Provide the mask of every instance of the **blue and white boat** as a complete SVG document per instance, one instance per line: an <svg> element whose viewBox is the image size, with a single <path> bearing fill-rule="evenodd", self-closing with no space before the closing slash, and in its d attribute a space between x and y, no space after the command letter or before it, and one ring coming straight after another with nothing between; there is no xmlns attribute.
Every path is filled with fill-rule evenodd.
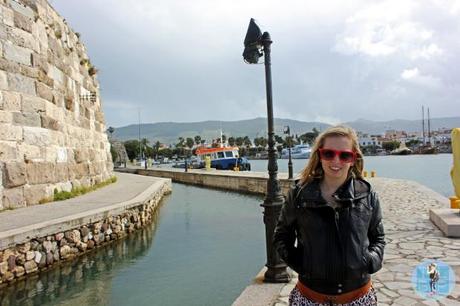
<svg viewBox="0 0 460 306"><path fill-rule="evenodd" d="M222 147L214 148L200 147L196 149L196 154L199 160L201 160L202 165L204 166L205 157L208 156L211 161L211 168L214 168L222 170L232 170L237 167L240 170L250 170L250 165L249 161L245 158L239 156L239 147Z"/></svg>
<svg viewBox="0 0 460 306"><path fill-rule="evenodd" d="M311 147L307 144L299 144L291 148L291 158L294 159L306 159L310 158L311 151ZM284 148L281 153L281 159L288 159L289 157L289 150L288 148Z"/></svg>

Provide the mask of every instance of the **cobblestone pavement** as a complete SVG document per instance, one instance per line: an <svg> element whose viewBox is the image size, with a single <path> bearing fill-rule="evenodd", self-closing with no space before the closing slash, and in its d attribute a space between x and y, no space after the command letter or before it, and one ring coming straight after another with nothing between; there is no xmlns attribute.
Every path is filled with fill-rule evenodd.
<svg viewBox="0 0 460 306"><path fill-rule="evenodd" d="M384 224L387 244L385 250L383 269L372 275L373 284L377 291L379 305L460 305L460 239L444 237L443 233L429 220L429 209L449 207L448 199L417 183L393 179L372 178L368 180L378 192L383 211ZM433 259L440 260L452 267L456 276L456 286L448 297L437 300L426 300L417 295L411 283L411 275L416 265L427 259ZM298 280L294 277L290 283L284 286L274 306L288 305L288 295Z"/></svg>

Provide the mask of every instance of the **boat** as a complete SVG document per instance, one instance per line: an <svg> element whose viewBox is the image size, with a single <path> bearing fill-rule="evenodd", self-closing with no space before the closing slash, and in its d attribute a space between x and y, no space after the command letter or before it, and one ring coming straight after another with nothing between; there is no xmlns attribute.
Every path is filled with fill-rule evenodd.
<svg viewBox="0 0 460 306"><path fill-rule="evenodd" d="M407 147L404 142L401 142L399 148L395 149L390 152L390 155L409 155L413 153L412 150Z"/></svg>
<svg viewBox="0 0 460 306"><path fill-rule="evenodd" d="M307 144L299 144L291 148L291 158L294 159L306 159L310 158L311 151L311 147ZM288 159L289 157L289 150L288 148L284 148L281 153L281 159Z"/></svg>
<svg viewBox="0 0 460 306"><path fill-rule="evenodd" d="M239 157L239 147L225 146L223 147L198 147L195 154L203 167L205 166L205 161L206 157L209 157L211 161L211 168L215 168L221 170L233 170L236 168L239 170L250 170L251 168L249 161L244 157Z"/></svg>
<svg viewBox="0 0 460 306"><path fill-rule="evenodd" d="M193 158L189 158L182 160L177 160L173 163L172 167L175 168L180 168L185 169L187 163L187 168L190 169L199 169L204 167L204 164L197 158L195 158L191 157Z"/></svg>

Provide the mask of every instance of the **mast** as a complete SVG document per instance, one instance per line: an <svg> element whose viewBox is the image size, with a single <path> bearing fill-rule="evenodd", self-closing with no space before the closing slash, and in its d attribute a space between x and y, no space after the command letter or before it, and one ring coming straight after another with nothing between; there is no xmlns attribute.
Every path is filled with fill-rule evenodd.
<svg viewBox="0 0 460 306"><path fill-rule="evenodd" d="M425 145L425 128L424 113L424 106L422 106L422 131L423 145Z"/></svg>
<svg viewBox="0 0 460 306"><path fill-rule="evenodd" d="M430 122L430 111L428 107L427 112L428 112L427 115L428 119L427 117L428 125L428 144L431 145L431 137Z"/></svg>

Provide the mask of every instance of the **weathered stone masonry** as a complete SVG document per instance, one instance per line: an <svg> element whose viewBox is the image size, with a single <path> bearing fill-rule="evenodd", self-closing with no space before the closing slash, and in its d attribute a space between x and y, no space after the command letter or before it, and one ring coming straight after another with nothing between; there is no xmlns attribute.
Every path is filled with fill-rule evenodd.
<svg viewBox="0 0 460 306"><path fill-rule="evenodd" d="M95 68L91 66L85 48L81 42L78 34L72 31L63 18L44 0L0 0L0 208L13 208L36 204L42 199L52 196L54 189L69 191L73 187L84 185L91 185L108 179L112 174L112 164L99 93L99 85L95 77Z"/></svg>

